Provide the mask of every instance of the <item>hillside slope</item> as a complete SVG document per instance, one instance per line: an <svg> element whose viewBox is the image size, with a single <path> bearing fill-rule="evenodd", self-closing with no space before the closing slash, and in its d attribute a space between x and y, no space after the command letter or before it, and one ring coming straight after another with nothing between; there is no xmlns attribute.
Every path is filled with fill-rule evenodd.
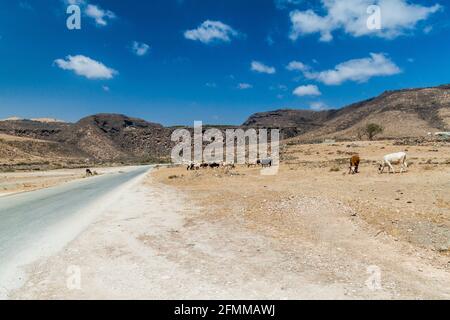
<svg viewBox="0 0 450 320"><path fill-rule="evenodd" d="M123 115L107 114L99 114L84 118L75 124L72 134L67 141L97 159L108 160L133 159L137 158L143 161L167 156L171 147L170 136L172 131L159 124L151 123L141 119L127 117ZM100 144L103 148L97 148Z"/></svg>
<svg viewBox="0 0 450 320"><path fill-rule="evenodd" d="M65 159L70 162L76 163L103 162L135 162L159 161L170 154L171 143L170 138L171 130L160 125L143 120L115 114L99 114L84 118L76 123L48 122L25 120L8 120L0 122L0 133L5 137L14 137L22 139L3 139L0 159L3 165L27 162L59 163L59 159Z"/></svg>
<svg viewBox="0 0 450 320"><path fill-rule="evenodd" d="M429 132L450 130L450 85L446 85L432 88L412 89L386 92L375 98L350 105L339 110L332 110L317 112L305 110L282 110L271 112L255 114L248 119L244 125L251 124L257 126L268 126L286 128L296 127L299 134L299 138L303 140L318 140L327 138L346 139L356 139L360 129L368 123L376 123L384 126L384 131L380 138L396 138L424 136Z"/></svg>
<svg viewBox="0 0 450 320"><path fill-rule="evenodd" d="M0 134L0 170L7 170L10 168L19 166L31 169L38 166L39 168L47 166L58 167L69 166L72 164L82 163L85 161L86 155L74 149L70 146L51 141L20 137Z"/></svg>
<svg viewBox="0 0 450 320"><path fill-rule="evenodd" d="M46 163L62 165L73 164L85 165L87 163L125 163L156 162L168 160L173 144L170 139L173 128L168 128L158 124L118 114L97 114L82 119L75 123L67 123L45 119L26 120L15 118L0 121L0 167L20 163ZM357 140L361 130L367 123L376 123L384 126L384 132L378 138L399 138L427 136L428 132L450 131L450 85L431 88L413 89L386 92L375 98L357 103L338 110L329 110L317 112L308 110L280 110L254 114L241 126L245 128L282 128L282 138L294 137L301 142L322 141L326 139ZM230 128L225 126L220 129Z"/></svg>

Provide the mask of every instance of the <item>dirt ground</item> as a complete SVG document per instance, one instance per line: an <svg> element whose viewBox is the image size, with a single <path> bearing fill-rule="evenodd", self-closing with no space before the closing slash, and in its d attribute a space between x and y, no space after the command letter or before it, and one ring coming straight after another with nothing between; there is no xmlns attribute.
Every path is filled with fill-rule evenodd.
<svg viewBox="0 0 450 320"><path fill-rule="evenodd" d="M59 170L41 171L28 171L4 172L0 172L0 197L5 195L23 192L27 192L55 186L75 180L87 178L85 169L57 169ZM111 167L109 168L91 168L91 170L97 172L99 175L126 169L126 167Z"/></svg>
<svg viewBox="0 0 450 320"><path fill-rule="evenodd" d="M228 219L269 235L278 241L288 243L299 241L322 241L324 237L332 241L352 237L335 222L343 219L345 224L356 226L370 238L386 241L406 252L419 252L434 264L449 270L450 264L450 145L441 143L424 146L397 146L390 142L361 142L312 145L285 145L282 156L283 160L278 174L273 176L260 175L260 169L239 166L234 170L204 170L189 172L184 168L161 169L154 174L157 180L184 192L204 209L206 219L213 221ZM410 169L406 174L378 174L377 164L384 154L406 150L409 156ZM348 158L357 152L363 160L358 175L348 175Z"/></svg>
<svg viewBox="0 0 450 320"><path fill-rule="evenodd" d="M288 216L296 216L298 198L322 199L346 205L354 211L353 220L365 222L377 235L386 234L390 236L396 241L404 241L419 247L427 248L444 254L449 253L450 241L450 145L426 146L395 146L388 142L363 143L342 143L326 145L305 145L287 146L282 156L283 160L278 175L270 176L262 176L259 169L238 166L235 170L212 170L189 172L183 167L160 170L156 175L159 181L178 188L188 193L200 203L207 207L209 203L217 209L212 211L219 216L233 215L232 204L250 220L260 221L264 217L268 217L268 222L280 224ZM409 155L409 172L402 174L378 174L377 164L384 154L406 150ZM363 160L359 175L348 175L348 156L359 153ZM284 232L289 232L283 227Z"/></svg>
<svg viewBox="0 0 450 320"><path fill-rule="evenodd" d="M145 177L143 181L111 198L107 209L100 218L56 255L26 267L28 278L24 286L10 295L12 299L256 299L447 299L450 295L450 273L445 264L445 257L431 257L428 251L399 245L382 235L378 237L352 218L354 211L343 203L318 197L300 196L289 198L289 206L282 203L267 204L275 198L267 197L249 207L247 192L236 198L229 196L241 193L230 183L225 194L212 193L202 186L203 195L193 197L191 186L189 191L158 182L168 172L163 169ZM210 178L221 184L224 180L211 171ZM72 279L75 274L79 280L79 287L73 287ZM273 206L277 209L264 214L262 210ZM204 197L214 195L209 201Z"/></svg>
<svg viewBox="0 0 450 320"><path fill-rule="evenodd" d="M101 217L57 255L27 267L29 279L23 287L10 296L14 299L301 299L450 299L450 259L449 255L450 199L448 191L450 186L449 145L409 146L395 146L388 142L373 143L314 145L285 145L283 152L283 162L277 175L265 176L256 168L239 167L234 170L213 169L188 172L184 167L162 168L153 171L138 184L128 190L120 191L120 197L111 198L110 206ZM407 150L413 164L408 173L378 175L375 163L386 153ZM348 175L347 157L357 151L363 159L360 175ZM73 265L80 269L82 282L79 290L67 287L68 271Z"/></svg>
<svg viewBox="0 0 450 320"><path fill-rule="evenodd" d="M82 170L56 170L53 172L37 172L33 173L27 172L1 173L0 176L0 196L14 193L31 191L44 188L47 188L74 180L83 178L85 174Z"/></svg>

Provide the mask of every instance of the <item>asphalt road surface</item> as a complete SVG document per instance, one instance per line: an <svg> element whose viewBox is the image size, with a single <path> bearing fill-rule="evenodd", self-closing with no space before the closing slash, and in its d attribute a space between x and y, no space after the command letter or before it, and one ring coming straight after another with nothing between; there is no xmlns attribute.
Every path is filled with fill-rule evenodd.
<svg viewBox="0 0 450 320"><path fill-rule="evenodd" d="M11 267L12 262L25 251L31 247L36 247L39 242L54 226L83 213L83 209L93 204L99 198L106 195L127 182L143 174L149 170L149 166L145 166L123 172L118 172L72 182L63 185L31 192L12 195L0 198L0 274L5 266ZM0 277L0 281L6 281Z"/></svg>

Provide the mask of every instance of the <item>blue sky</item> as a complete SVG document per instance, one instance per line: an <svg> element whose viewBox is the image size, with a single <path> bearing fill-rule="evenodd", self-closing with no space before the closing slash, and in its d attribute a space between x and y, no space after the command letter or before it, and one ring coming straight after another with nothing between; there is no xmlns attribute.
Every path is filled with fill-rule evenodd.
<svg viewBox="0 0 450 320"><path fill-rule="evenodd" d="M71 121L99 112L122 113L167 125L190 124L197 120L213 124L241 124L251 113L285 108L314 109L339 108L351 103L375 96L387 90L411 87L434 86L450 82L449 2L442 0L328 0L318 1L296 0L154 0L150 1L126 0L26 0L20 1L1 1L0 6L0 118L15 116L28 117L51 117ZM66 25L68 2L79 4L82 13L80 30L69 30ZM371 15L366 9L373 4L380 7L381 29L368 29L366 22Z"/></svg>

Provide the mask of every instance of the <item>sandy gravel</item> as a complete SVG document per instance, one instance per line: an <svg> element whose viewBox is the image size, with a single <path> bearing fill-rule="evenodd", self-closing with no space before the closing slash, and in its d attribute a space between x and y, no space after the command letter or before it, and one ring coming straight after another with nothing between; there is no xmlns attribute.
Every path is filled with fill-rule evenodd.
<svg viewBox="0 0 450 320"><path fill-rule="evenodd" d="M160 169L110 201L108 208L100 218L56 256L28 267L30 281L14 294L14 298L60 299L366 299L450 299L450 261L448 253L450 210L449 186L450 168L446 161L450 154L447 147L431 147L399 146L377 143L351 147L340 145L292 147L285 150L283 166L277 176L262 176L258 169L239 168L231 171L221 169L189 172L182 168ZM390 150L407 149L414 163L409 172L402 175L378 175L373 161ZM341 160L357 150L365 156L360 175L346 176L347 164ZM80 270L81 288L66 286L74 270Z"/></svg>
<svg viewBox="0 0 450 320"><path fill-rule="evenodd" d="M334 299L429 298L442 299L450 297L450 279L448 270L430 263L422 252L416 250L404 251L402 247L384 239L379 239L352 220L353 210L341 203L310 197L289 198L275 208L278 214L286 207L297 209L282 223L292 228L280 234L279 228L268 223L268 217L263 217L257 224L243 214L231 217L201 210L182 193L170 187L156 184L150 176L146 183L123 193L106 214L59 254L51 259L29 267L30 281L20 290L15 293L14 298L65 299L302 299ZM74 265L81 271L81 288L73 290L66 288ZM373 269L381 272L381 289L373 290L366 285ZM276 212L269 220L278 220ZM230 203L230 210L235 211L234 205Z"/></svg>
<svg viewBox="0 0 450 320"><path fill-rule="evenodd" d="M0 196L22 192L27 192L55 186L72 181L86 178L85 169L57 169L59 170L43 171L28 171L6 172L0 173ZM123 171L132 170L134 166L127 166L129 167L91 168L92 171L96 171L100 175Z"/></svg>

